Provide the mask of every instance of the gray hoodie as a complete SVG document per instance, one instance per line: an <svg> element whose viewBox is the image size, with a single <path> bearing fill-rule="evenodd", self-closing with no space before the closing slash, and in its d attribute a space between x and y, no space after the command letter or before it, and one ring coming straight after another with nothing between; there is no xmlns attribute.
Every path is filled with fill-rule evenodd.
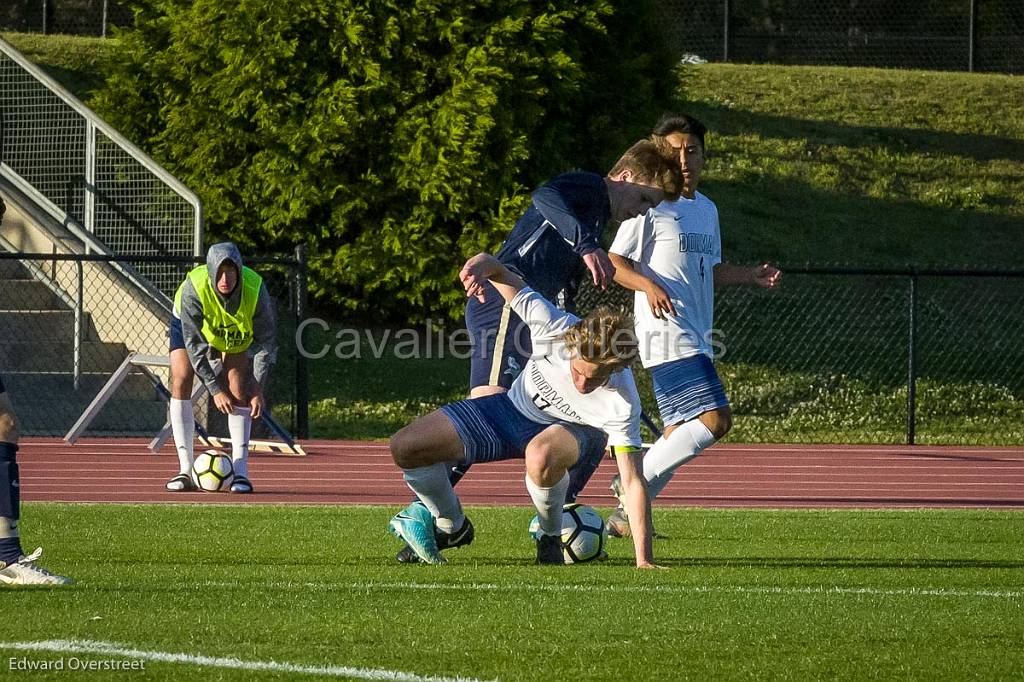
<svg viewBox="0 0 1024 682"><path fill-rule="evenodd" d="M186 278L182 291L180 307L174 314L180 318L187 354L196 374L213 396L223 390L212 367L209 356L210 347L201 332L203 321L202 303L190 280ZM215 293L220 299L229 313L236 313L241 303L242 281L242 259L237 246L229 241L211 245L207 254L207 271ZM253 358L255 379L264 387L271 368L276 359L276 323L273 303L264 282L260 289L254 316L254 340L248 351ZM223 296L216 288L216 274L222 263L230 260L236 267L239 274L238 284L229 295Z"/></svg>

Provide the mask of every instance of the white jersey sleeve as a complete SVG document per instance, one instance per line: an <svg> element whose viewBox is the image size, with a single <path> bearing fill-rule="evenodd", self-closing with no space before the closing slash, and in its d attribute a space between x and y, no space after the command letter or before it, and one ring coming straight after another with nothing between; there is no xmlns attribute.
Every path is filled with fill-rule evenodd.
<svg viewBox="0 0 1024 682"><path fill-rule="evenodd" d="M640 215L622 222L608 251L640 263L643 259L643 250L646 244L650 241L652 230L651 231L650 211L644 215Z"/></svg>
<svg viewBox="0 0 1024 682"><path fill-rule="evenodd" d="M536 344L543 343L562 338L568 329L579 321L578 317L559 309L540 294L529 287L523 287L512 300L510 304L513 310L529 327L532 341Z"/></svg>
<svg viewBox="0 0 1024 682"><path fill-rule="evenodd" d="M600 427L608 436L608 445L618 447L638 447L642 446L640 422L641 408L640 399L632 371L628 368L614 374L607 387L619 397L616 402L618 409L609 409L607 421Z"/></svg>

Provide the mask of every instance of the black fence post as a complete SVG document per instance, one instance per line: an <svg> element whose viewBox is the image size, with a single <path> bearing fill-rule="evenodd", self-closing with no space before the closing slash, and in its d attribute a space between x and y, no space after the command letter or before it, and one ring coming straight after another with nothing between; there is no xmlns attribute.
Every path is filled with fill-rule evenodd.
<svg viewBox="0 0 1024 682"><path fill-rule="evenodd" d="M969 26L968 59L968 71L972 73L975 69L977 45L977 22L978 0L969 0Z"/></svg>
<svg viewBox="0 0 1024 682"><path fill-rule="evenodd" d="M731 8L731 4L730 0L723 0L723 9L724 13L723 28L723 54L722 58L723 62L729 62L729 56L730 24Z"/></svg>
<svg viewBox="0 0 1024 682"><path fill-rule="evenodd" d="M908 384L907 407L907 445L915 445L916 432L916 413L917 343L917 286L918 276L915 270L910 277L909 329L908 350Z"/></svg>
<svg viewBox="0 0 1024 682"><path fill-rule="evenodd" d="M296 389L295 426L297 438L309 438L309 426L308 403L309 399L308 382L308 369L305 357L301 351L301 347L296 343L297 353L295 363L295 385ZM296 329L299 329L306 315L308 276L307 248L304 244L296 247L295 253L297 262L295 288L296 295L295 306L295 315Z"/></svg>

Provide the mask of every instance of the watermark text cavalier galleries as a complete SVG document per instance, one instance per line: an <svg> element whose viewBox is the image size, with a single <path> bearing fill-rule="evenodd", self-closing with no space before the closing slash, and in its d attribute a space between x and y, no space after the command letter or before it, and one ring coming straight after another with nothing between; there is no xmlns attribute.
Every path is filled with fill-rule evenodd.
<svg viewBox="0 0 1024 682"><path fill-rule="evenodd" d="M483 349L495 347L494 340L497 330L488 328L476 340L467 328L459 328L449 334L441 321L427 320L422 328L383 329L377 332L367 329L341 328L333 334L333 346L327 339L331 331L329 323L321 318L307 318L297 326L294 338L299 355L310 360L319 360L332 353L339 359L348 360L368 358L382 359L387 352L398 360L451 358L467 359L472 356L474 342ZM637 340L644 355L654 358L663 353L666 360L690 354L685 351L696 346L685 333L647 332ZM713 359L718 360L724 358L726 347L721 330L712 329L705 337L701 346L710 349ZM527 357L546 354L543 348L520 348L520 337L514 334L504 342L513 343L520 354ZM531 335L527 334L522 337L528 343Z"/></svg>
<svg viewBox="0 0 1024 682"><path fill-rule="evenodd" d="M108 659L88 659L71 656L39 660L23 657L9 657L8 662L8 670L14 672L59 671L79 672L84 671L92 672L111 671L145 671L147 662L142 660Z"/></svg>

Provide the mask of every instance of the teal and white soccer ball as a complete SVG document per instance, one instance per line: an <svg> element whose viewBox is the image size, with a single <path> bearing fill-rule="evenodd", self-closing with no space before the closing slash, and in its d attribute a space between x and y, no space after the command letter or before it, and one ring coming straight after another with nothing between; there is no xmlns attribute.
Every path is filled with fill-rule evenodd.
<svg viewBox="0 0 1024 682"><path fill-rule="evenodd" d="M563 507L561 542L565 564L588 562L601 557L607 535L603 518L592 507L572 502ZM531 536L536 537L539 530L539 518L535 514L529 526Z"/></svg>
<svg viewBox="0 0 1024 682"><path fill-rule="evenodd" d="M207 450L196 457L193 466L192 473L193 479L200 489L209 492L215 492L227 490L230 486L234 475L231 457L217 450Z"/></svg>

